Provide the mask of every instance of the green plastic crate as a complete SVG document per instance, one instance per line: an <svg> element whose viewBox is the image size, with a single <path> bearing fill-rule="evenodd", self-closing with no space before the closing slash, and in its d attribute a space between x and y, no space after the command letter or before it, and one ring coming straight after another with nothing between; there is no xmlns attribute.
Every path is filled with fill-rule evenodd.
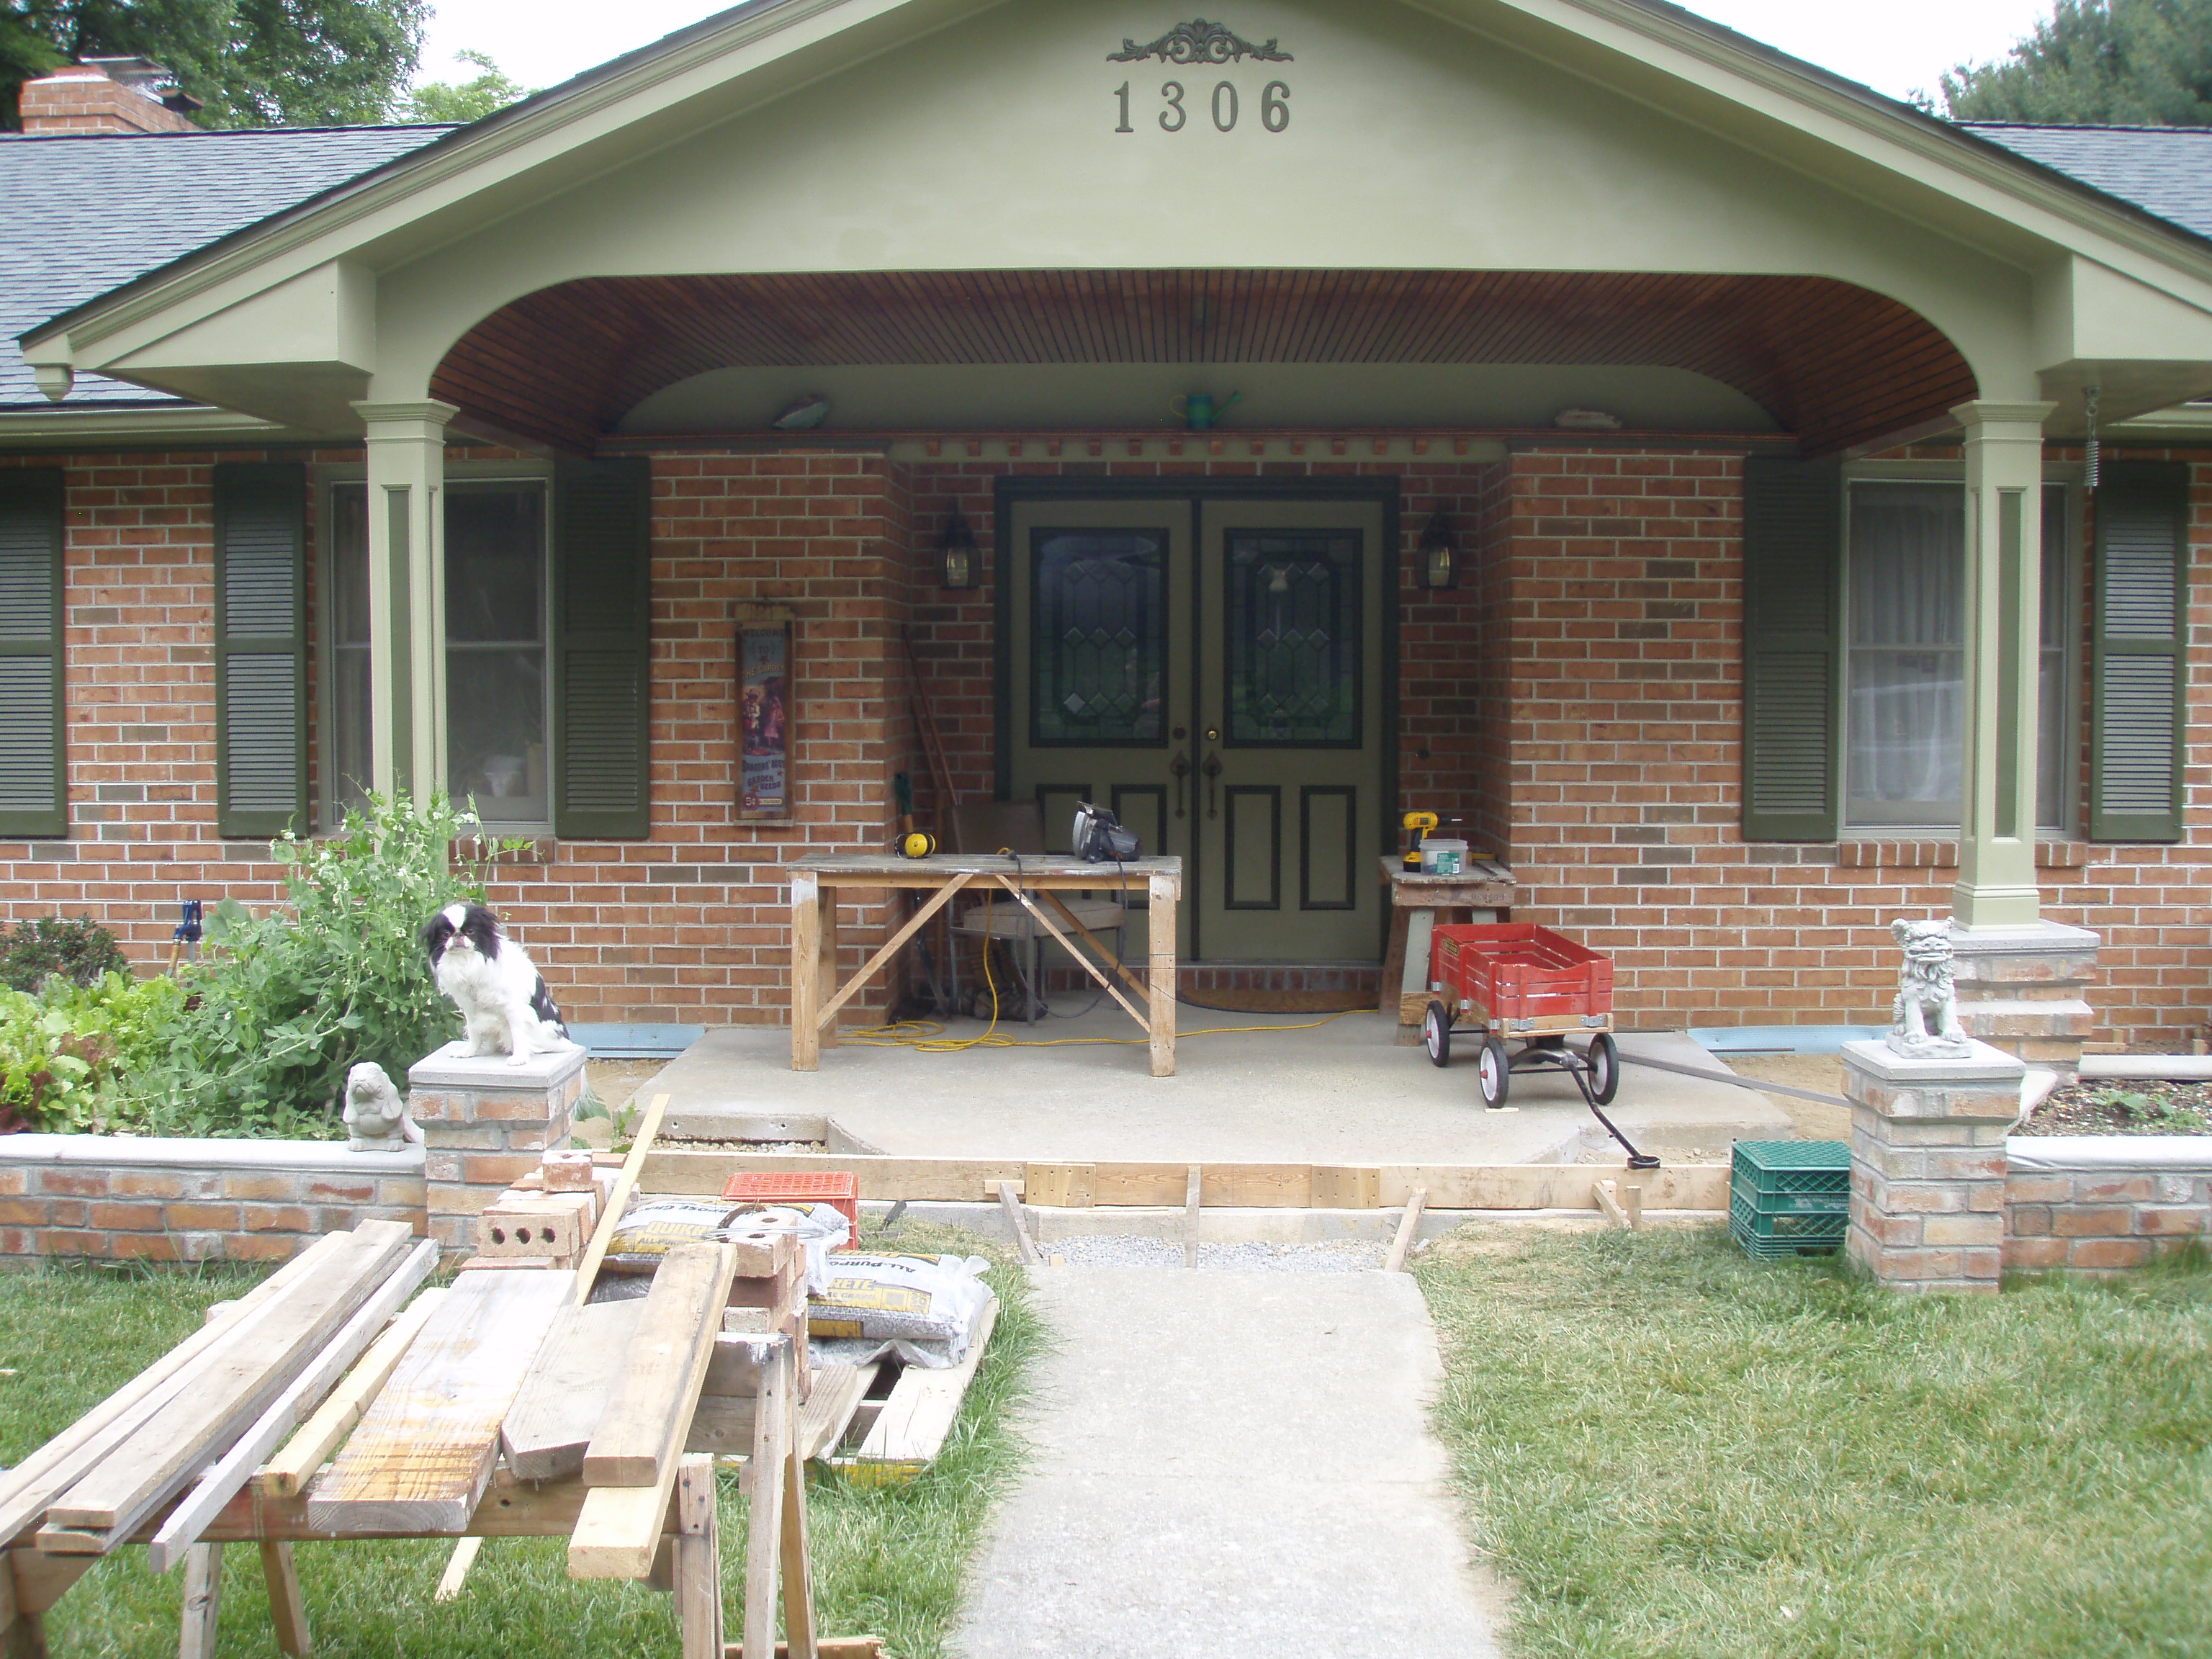
<svg viewBox="0 0 2212 1659"><path fill-rule="evenodd" d="M1751 1256L1765 1258L1831 1253L1843 1246L1848 1227L1848 1212L1765 1214L1740 1196L1731 1194L1730 1231L1733 1240Z"/></svg>
<svg viewBox="0 0 2212 1659"><path fill-rule="evenodd" d="M1730 1231L1737 1244L1753 1256L1766 1258L1831 1252L1843 1245L1849 1222L1850 1154L1847 1143L1820 1141L1738 1142L1735 1145L1731 1174Z"/></svg>

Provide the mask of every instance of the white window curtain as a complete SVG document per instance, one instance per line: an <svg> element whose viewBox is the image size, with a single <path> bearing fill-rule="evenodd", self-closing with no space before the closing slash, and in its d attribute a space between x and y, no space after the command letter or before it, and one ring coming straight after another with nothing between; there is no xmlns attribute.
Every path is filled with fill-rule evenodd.
<svg viewBox="0 0 2212 1659"><path fill-rule="evenodd" d="M1846 786L1850 822L1861 825L1958 825L1962 799L1964 686L1964 490L1955 483L1865 483L1852 487L1847 567L1849 628Z"/></svg>

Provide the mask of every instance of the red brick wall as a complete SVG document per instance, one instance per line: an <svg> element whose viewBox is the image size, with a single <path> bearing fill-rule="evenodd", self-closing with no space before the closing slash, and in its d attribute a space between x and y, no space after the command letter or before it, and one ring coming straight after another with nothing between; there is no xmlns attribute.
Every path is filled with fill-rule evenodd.
<svg viewBox="0 0 2212 1659"><path fill-rule="evenodd" d="M1015 462L1018 472L1110 477L1393 476L1403 479L1401 791L1407 801L1468 820L1478 841L1508 848L1526 887L1519 915L1571 931L1618 958L1621 1012L1629 1024L1877 1021L1891 992L1890 916L1943 912L1955 874L1941 845L1745 846L1740 834L1740 462L1730 454L1607 454L1564 443L1501 463ZM872 850L889 839L891 774L908 771L925 814L936 805L910 717L899 632L908 626L963 793L984 798L993 788L992 486L1000 465L797 453L754 456L675 453L654 458L653 830L644 842L562 842L503 873L494 891L576 1019L776 1022L785 1004L789 948L781 868L799 850ZM161 962L179 897L277 899L276 872L258 848L214 836L210 468L226 453L70 457L67 579L71 839L0 844L0 913L93 915L115 927L142 967ZM2045 870L2047 914L2102 933L2101 1038L2132 1045L2181 1046L2212 1003L2212 840L2177 847L2069 847ZM738 824L732 605L787 603L799 614L796 820L789 825ZM2212 557L2192 562L2189 816L2203 825L2212 797ZM1462 587L1437 595L1413 587L1413 550L1438 503L1452 514L1465 558ZM983 555L983 585L957 595L937 586L934 564L945 514L958 504ZM878 900L846 935L848 968L881 937L890 910ZM2196 541L2212 544L2212 461L2199 461Z"/></svg>
<svg viewBox="0 0 2212 1659"><path fill-rule="evenodd" d="M72 66L50 76L24 82L19 90L19 112L26 134L68 135L189 132L198 129L185 114L167 109L158 99L118 82L99 71Z"/></svg>

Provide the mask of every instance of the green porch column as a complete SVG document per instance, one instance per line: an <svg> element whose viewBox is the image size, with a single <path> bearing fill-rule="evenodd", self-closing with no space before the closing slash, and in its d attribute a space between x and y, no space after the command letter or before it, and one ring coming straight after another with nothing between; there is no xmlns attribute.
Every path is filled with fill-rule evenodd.
<svg viewBox="0 0 2212 1659"><path fill-rule="evenodd" d="M2040 920L2035 864L2043 423L2055 404L1978 402L1952 410L1964 429L1966 472L1966 750L1960 877L1954 890L1954 925L1966 930L2033 928Z"/></svg>
<svg viewBox="0 0 2212 1659"><path fill-rule="evenodd" d="M459 410L444 402L354 403L366 428L370 583L372 764L374 790L386 795L403 790L419 800L445 785L443 466L446 424Z"/></svg>

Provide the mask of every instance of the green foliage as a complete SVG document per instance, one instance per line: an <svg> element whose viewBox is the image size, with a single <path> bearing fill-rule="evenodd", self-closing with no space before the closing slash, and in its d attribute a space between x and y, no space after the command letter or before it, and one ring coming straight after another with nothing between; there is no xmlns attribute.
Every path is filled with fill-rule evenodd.
<svg viewBox="0 0 2212 1659"><path fill-rule="evenodd" d="M183 1007L184 992L166 976L141 981L113 971L88 987L54 975L35 994L0 989L0 1105L27 1127L51 1133L106 1133L122 1126L131 1114L128 1081L166 1056L167 1038Z"/></svg>
<svg viewBox="0 0 2212 1659"><path fill-rule="evenodd" d="M2156 1094L2122 1090L2106 1090L2090 1096L2091 1102L2114 1113L2125 1125L2147 1132L2191 1135L2207 1133L2204 1115L2188 1106Z"/></svg>
<svg viewBox="0 0 2212 1659"><path fill-rule="evenodd" d="M2054 14L2002 58L1985 64L1962 64L1942 79L1946 108L1954 119L2133 125L2212 125L2212 0L2058 0Z"/></svg>
<svg viewBox="0 0 2212 1659"><path fill-rule="evenodd" d="M473 51L459 51L454 56L481 71L476 77L459 83L436 82L416 87L404 105L404 118L406 121L434 124L465 124L481 119L531 94L533 89L524 88L504 74L489 55Z"/></svg>
<svg viewBox="0 0 2212 1659"><path fill-rule="evenodd" d="M1516 1595L1512 1645L1520 1656L1939 1656L2184 1655L2212 1651L2212 1273L2202 1251L2111 1284L2057 1276L2010 1280L2001 1297L1899 1296L1838 1265L1747 1261L1717 1230L1571 1235L1472 1226L1438 1242L1416 1267L1444 1350L1446 1380L1433 1419L1451 1456L1474 1544Z"/></svg>
<svg viewBox="0 0 2212 1659"><path fill-rule="evenodd" d="M80 986L95 985L107 974L129 974L131 965L112 933L85 916L70 921L55 916L21 921L14 929L0 933L0 987L23 992L35 991L49 975L58 974Z"/></svg>
<svg viewBox="0 0 2212 1659"><path fill-rule="evenodd" d="M171 69L183 90L204 102L199 124L211 128L367 123L386 121L418 61L429 0L0 0L0 125L15 125L16 89L21 82L83 57L143 55Z"/></svg>
<svg viewBox="0 0 2212 1659"><path fill-rule="evenodd" d="M459 899L483 901L484 863L453 866L449 851L457 837L476 832L475 815L455 812L441 796L419 810L404 799L373 800L367 817L349 816L338 835L325 839L283 838L271 844L273 856L286 867L289 905L257 916L228 898L208 915L209 959L183 976L189 998L163 1060L131 1080L136 1118L147 1133L340 1134L335 1104L349 1066L374 1060L398 1079L415 1060L460 1032L456 1012L437 990L422 954L416 933L434 909Z"/></svg>

